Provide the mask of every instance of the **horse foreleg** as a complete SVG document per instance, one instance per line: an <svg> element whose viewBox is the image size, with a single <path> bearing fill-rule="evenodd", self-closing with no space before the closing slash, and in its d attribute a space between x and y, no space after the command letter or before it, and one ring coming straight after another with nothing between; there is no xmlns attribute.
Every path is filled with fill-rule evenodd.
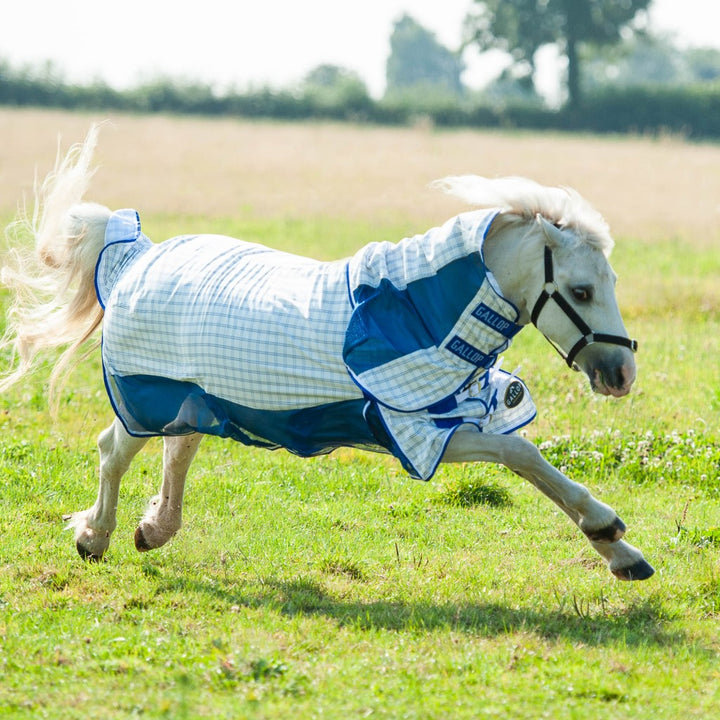
<svg viewBox="0 0 720 720"><path fill-rule="evenodd" d="M454 434L443 456L443 462L462 462L473 461L494 462L502 464L530 482L560 507L586 535L594 548L604 559L615 576L624 580L644 579L651 576L655 570L644 560L641 552L621 539L625 531L625 526L612 508L594 498L585 487L571 480L544 459L537 448L533 444L518 436L494 435L479 433L474 428L462 427Z"/></svg>
<svg viewBox="0 0 720 720"><path fill-rule="evenodd" d="M120 483L133 458L145 444L148 439L132 437L125 430L120 421L116 419L111 426L107 428L99 435L98 446L100 454L99 489L95 504L87 510L75 513L68 517L70 527L74 529L76 547L79 554L86 560L100 560L109 546L110 537L116 526L116 515Z"/></svg>
<svg viewBox="0 0 720 720"><path fill-rule="evenodd" d="M138 551L146 551L163 546L182 526L182 508L184 488L188 470L198 448L202 435L198 434L164 438L163 477L160 493L152 499L147 510L135 532L135 546Z"/></svg>

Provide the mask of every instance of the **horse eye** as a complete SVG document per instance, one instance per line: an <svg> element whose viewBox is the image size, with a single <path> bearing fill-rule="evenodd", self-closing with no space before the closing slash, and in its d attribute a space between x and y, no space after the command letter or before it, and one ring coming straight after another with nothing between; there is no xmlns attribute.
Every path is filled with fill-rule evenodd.
<svg viewBox="0 0 720 720"><path fill-rule="evenodd" d="M586 286L579 286L571 289L572 294L575 300L579 302L588 302L592 300L592 289Z"/></svg>

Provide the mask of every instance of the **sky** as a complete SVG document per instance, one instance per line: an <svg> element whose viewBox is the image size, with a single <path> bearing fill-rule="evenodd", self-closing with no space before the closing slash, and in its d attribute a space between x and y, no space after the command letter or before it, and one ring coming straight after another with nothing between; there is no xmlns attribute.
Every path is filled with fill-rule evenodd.
<svg viewBox="0 0 720 720"><path fill-rule="evenodd" d="M52 61L67 82L87 83L99 79L118 89L126 89L162 76L209 84L221 91L264 87L285 88L294 86L313 68L326 62L353 70L364 80L373 96L381 97L385 84L385 69L393 23L406 12L435 35L440 42L453 50L460 45L462 21L474 3L470 0L192 0L123 0L122 4L98 0L3 0L0 9L0 58L15 68ZM650 17L653 30L673 33L679 45L720 47L720 2L716 0L652 0ZM469 50L464 57L468 68L463 79L469 87L479 87L498 72L502 62L496 55L482 57Z"/></svg>

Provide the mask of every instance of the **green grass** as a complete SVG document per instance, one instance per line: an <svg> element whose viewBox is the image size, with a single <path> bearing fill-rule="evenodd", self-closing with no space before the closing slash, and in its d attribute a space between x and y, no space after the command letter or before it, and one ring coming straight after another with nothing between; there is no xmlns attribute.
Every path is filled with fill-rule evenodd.
<svg viewBox="0 0 720 720"><path fill-rule="evenodd" d="M640 585L616 582L567 518L528 485L500 467L466 465L441 469L429 484L413 481L389 458L345 450L309 461L206 438L190 473L183 530L163 549L139 556L131 537L146 502L159 486L161 443L153 442L135 461L122 486L118 528L105 563L85 565L77 555L61 515L93 504L96 485L95 436L111 420L96 356L81 366L64 392L57 423L50 422L45 399L46 370L0 400L0 717L17 718L534 718L711 718L720 713L720 437L720 338L714 257L674 249L675 241L649 246L619 241L615 259L629 330L641 340L637 391L619 402L595 397L533 329L524 331L508 353L505 368L520 364L540 413L527 431L551 460L616 508L628 525L628 537L658 570L654 577ZM149 217L144 225L152 237L209 228L330 258L346 255L376 232L390 238L397 229L328 220L206 224L201 218ZM697 283L682 280L698 266Z"/></svg>

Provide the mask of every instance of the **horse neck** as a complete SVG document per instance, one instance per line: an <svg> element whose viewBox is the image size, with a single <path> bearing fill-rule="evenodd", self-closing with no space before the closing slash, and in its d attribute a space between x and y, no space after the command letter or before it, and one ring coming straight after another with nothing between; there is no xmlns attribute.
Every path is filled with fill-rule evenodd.
<svg viewBox="0 0 720 720"><path fill-rule="evenodd" d="M515 305L520 312L519 323L525 324L529 323L531 307L536 298L531 297L537 283L538 274L542 272L542 242L534 228L534 224L511 217L500 215L494 222L484 242L483 249L485 264L492 273L504 297Z"/></svg>

